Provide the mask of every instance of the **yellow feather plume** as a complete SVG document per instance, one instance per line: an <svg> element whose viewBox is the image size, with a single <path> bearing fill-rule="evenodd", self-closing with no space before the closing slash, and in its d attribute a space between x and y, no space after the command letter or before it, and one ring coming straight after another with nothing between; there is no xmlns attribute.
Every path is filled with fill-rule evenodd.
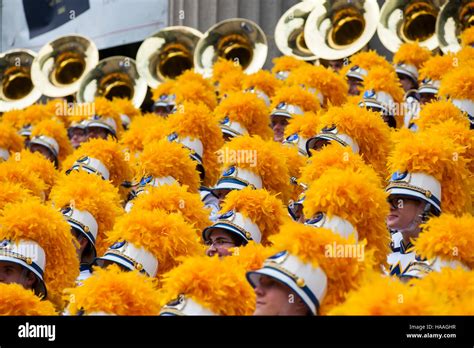
<svg viewBox="0 0 474 348"><path fill-rule="evenodd" d="M373 316L390 315L441 315L445 314L446 309L438 298L428 291L421 291L415 287L411 287L394 278L374 273L369 275L360 288L348 294L346 301L329 312L329 315L369 315Z"/></svg>
<svg viewBox="0 0 474 348"><path fill-rule="evenodd" d="M217 163L217 158L216 151L220 149L224 143L221 130L217 121L208 107L204 104L200 102L193 103L191 102L184 102L176 113L168 117L168 124L170 132L176 132L180 138L190 137L199 139L202 143L204 149L202 158L204 167L208 178L208 183L213 183L219 178L219 167Z"/></svg>
<svg viewBox="0 0 474 348"><path fill-rule="evenodd" d="M280 233L271 237L275 250L286 250L291 254L296 256L303 262L312 264L315 267L319 267L323 270L327 277L328 281L326 294L321 303L320 314L325 314L334 306L343 302L346 296L347 292L356 288L367 268L372 266L369 261L369 253L366 251L364 256L365 260L359 261L357 257L338 257L333 247L340 247L349 246L354 243L336 235L331 231L327 229L308 226L293 222L283 225Z"/></svg>
<svg viewBox="0 0 474 348"><path fill-rule="evenodd" d="M187 223L195 226L199 231L210 225L209 212L204 206L199 194L189 192L186 186L183 186L176 184L171 185L164 185L157 187L153 187L148 190L147 194L140 194L133 202L133 206L132 210L136 209L149 211L160 210L168 212L166 213L180 212Z"/></svg>
<svg viewBox="0 0 474 348"><path fill-rule="evenodd" d="M319 123L321 112L317 114L313 112L306 112L300 117L294 117L289 120L288 124L285 129L285 138L293 134L297 134L301 137L308 139L314 135L315 130L319 128Z"/></svg>
<svg viewBox="0 0 474 348"><path fill-rule="evenodd" d="M13 283L9 284L0 283L0 316L55 316L57 314L53 305L50 301L42 300L31 291L26 289L21 285Z"/></svg>
<svg viewBox="0 0 474 348"><path fill-rule="evenodd" d="M139 158L139 172L144 175L152 175L156 178L170 176L176 179L180 184L188 186L191 192L197 192L200 184L199 174L196 168L196 162L190 158L190 150L183 147L180 143L174 142L169 142L167 138L147 144Z"/></svg>
<svg viewBox="0 0 474 348"><path fill-rule="evenodd" d="M152 90L152 97L154 101L157 101L160 97L162 95L168 95L173 94L174 89L176 85L176 80L166 80L157 87Z"/></svg>
<svg viewBox="0 0 474 348"><path fill-rule="evenodd" d="M46 194L47 186L45 182L41 180L38 174L27 171L27 169L14 161L8 161L0 163L0 182L6 182L17 183L23 188L28 190L35 196L43 200L46 198Z"/></svg>
<svg viewBox="0 0 474 348"><path fill-rule="evenodd" d="M34 196L31 191L23 187L19 184L14 182L4 181L6 182L0 182L0 213L4 208L7 204L12 203L23 202L31 200L35 200L40 201L38 197Z"/></svg>
<svg viewBox="0 0 474 348"><path fill-rule="evenodd" d="M345 103L348 90L348 85L344 78L333 71L321 66L305 65L292 71L293 72L286 81L289 85L298 85L302 84L308 87L314 88L322 94L324 98L324 105L326 106L333 105L338 106Z"/></svg>
<svg viewBox="0 0 474 348"><path fill-rule="evenodd" d="M391 95L395 102L400 104L403 100L404 92L402 87L396 74L394 69L388 69L381 66L375 66L369 71L367 76L364 79L363 86L363 90L373 90L377 92L383 91Z"/></svg>
<svg viewBox="0 0 474 348"><path fill-rule="evenodd" d="M103 180L98 176L90 175L83 171L75 171L67 175L61 176L51 191L50 198L52 204L58 209L70 206L87 211L96 219L98 226L98 235L96 241L97 254L101 255L105 251L108 246L104 241L105 233L113 228L116 218L123 214L120 196L117 188L109 182Z"/></svg>
<svg viewBox="0 0 474 348"><path fill-rule="evenodd" d="M318 112L321 109L319 101L315 95L298 85L292 86L284 86L277 90L276 94L272 99L271 109L274 109L279 103L283 102L300 107L304 111Z"/></svg>
<svg viewBox="0 0 474 348"><path fill-rule="evenodd" d="M471 64L474 59L474 47L469 46L465 46L467 47L464 47L456 53L456 57L460 66L465 65Z"/></svg>
<svg viewBox="0 0 474 348"><path fill-rule="evenodd" d="M85 280L82 285L72 289L67 289L67 295L75 300L69 304L68 310L73 316L82 310L86 316L95 312L103 312L109 314L123 316L151 316L158 315L160 308L158 291L156 289L156 279L147 277L135 271L126 272L119 269L118 265L110 265L105 269L95 268L92 276Z"/></svg>
<svg viewBox="0 0 474 348"><path fill-rule="evenodd" d="M176 103L181 104L185 102L192 102L196 103L201 102L205 104L208 108L212 110L216 107L217 103L217 99L215 94L213 90L208 89L206 86L201 84L200 82L191 80L184 83L184 82L174 87L173 92L176 96Z"/></svg>
<svg viewBox="0 0 474 348"><path fill-rule="evenodd" d="M442 78L439 90L439 95L448 96L452 99L465 99L474 100L474 69L467 64L465 65L461 65L457 68L452 70Z"/></svg>
<svg viewBox="0 0 474 348"><path fill-rule="evenodd" d="M214 92L214 88L209 79L204 78L201 74L197 73L192 70L187 70L184 72L176 78L177 85L191 81L194 81L199 83L204 86L209 90L213 92Z"/></svg>
<svg viewBox="0 0 474 348"><path fill-rule="evenodd" d="M384 264L389 251L390 236L385 225L385 218L389 212L389 207L387 201L387 195L372 172L367 170L363 166L355 170L327 169L317 180L312 182L306 193L304 204L304 213L306 217L311 217L322 211L330 216L336 215L350 222L358 232L360 240L366 239L368 248L374 250L377 264Z"/></svg>
<svg viewBox="0 0 474 348"><path fill-rule="evenodd" d="M232 249L232 255L227 257L236 258L239 265L243 267L247 271L254 271L260 269L263 265L264 261L269 257L275 254L277 251L270 247L266 247L259 243L255 243L254 241L250 241L243 247L237 247Z"/></svg>
<svg viewBox="0 0 474 348"><path fill-rule="evenodd" d="M402 63L413 65L418 69L431 57L431 51L415 42L416 43L404 43L400 46L398 50L393 57L393 61L395 64Z"/></svg>
<svg viewBox="0 0 474 348"><path fill-rule="evenodd" d="M0 219L0 239L9 239L13 241L17 241L21 239L31 240L37 243L44 249L46 256L46 263L44 277L48 293L48 299L55 304L58 308L62 308L63 304L61 298L62 291L66 288L74 285L76 279L79 274L79 262L76 254L76 250L72 234L70 232L70 228L60 212L48 206L43 205L36 201L26 201L28 202L17 203L6 206Z"/></svg>
<svg viewBox="0 0 474 348"><path fill-rule="evenodd" d="M0 147L10 152L19 152L24 146L23 139L17 132L17 130L10 125L4 122L0 122Z"/></svg>
<svg viewBox="0 0 474 348"><path fill-rule="evenodd" d="M446 261L457 261L462 263L470 268L474 268L474 256L472 252L474 245L474 218L471 214L465 214L459 217L449 214L441 214L441 216L430 218L428 222L422 226L422 231L417 239L415 239L414 243L417 254L425 258L431 259L438 257Z"/></svg>
<svg viewBox="0 0 474 348"><path fill-rule="evenodd" d="M2 117L3 121L13 126L17 129L21 129L23 126L30 125L34 125L44 120L48 120L54 118L55 114L50 111L45 105L41 104L34 104L22 110L13 110L5 113Z"/></svg>
<svg viewBox="0 0 474 348"><path fill-rule="evenodd" d="M451 213L458 215L470 210L472 205L469 184L469 173L466 165L466 161L461 154L463 153L463 148L451 140L431 129L426 130L398 140L388 160L388 166L391 173L398 171L419 172L425 173L434 177L440 182L442 190L442 198L441 207L444 213Z"/></svg>
<svg viewBox="0 0 474 348"><path fill-rule="evenodd" d="M472 27L470 27L466 29L461 33L461 45L464 46L471 46L474 42L474 28Z"/></svg>
<svg viewBox="0 0 474 348"><path fill-rule="evenodd" d="M467 163L467 167L471 174L474 174L474 137L472 136L472 132L469 128L469 121L464 118L461 123L457 120L451 119L435 124L429 128L429 131L438 134L451 140L460 146L460 153L453 154L453 159L456 160L457 156L463 156ZM471 190L474 189L474 184L471 184Z"/></svg>
<svg viewBox="0 0 474 348"><path fill-rule="evenodd" d="M245 275L245 270L234 258L228 257L222 260L216 257L212 258L204 256L186 257L182 264L163 276L163 281L164 285L160 294L161 296L163 305L175 299L181 294L185 295L218 315L250 315L253 313L255 304L255 295L253 289L247 281Z"/></svg>
<svg viewBox="0 0 474 348"><path fill-rule="evenodd" d="M58 158L60 162L73 152L73 149L68 137L67 131L63 124L58 121L54 120L45 120L40 122L33 127L31 137L40 136L47 136L53 138L58 143L59 147Z"/></svg>
<svg viewBox="0 0 474 348"><path fill-rule="evenodd" d="M264 70L259 70L258 72L245 76L242 85L243 90L253 87L262 91L270 98L272 98L276 92L277 89L281 87L283 83L268 71Z"/></svg>
<svg viewBox="0 0 474 348"><path fill-rule="evenodd" d="M442 80L443 76L455 67L456 59L455 55L453 53L449 53L442 56L437 55L430 58L425 62L419 72L419 81L421 82L424 78L429 78L436 81Z"/></svg>
<svg viewBox="0 0 474 348"><path fill-rule="evenodd" d="M221 79L230 73L234 71L240 72L243 73L240 65L236 64L232 61L221 58L218 58L217 62L213 65L213 70L212 77L211 79L213 84L220 81Z"/></svg>
<svg viewBox="0 0 474 348"><path fill-rule="evenodd" d="M309 64L304 61L300 60L290 56L279 56L281 57L277 57L272 60L273 64L271 71L274 75L275 74L281 71L291 71L299 67L304 66Z"/></svg>
<svg viewBox="0 0 474 348"><path fill-rule="evenodd" d="M380 174L386 176L386 161L391 146L390 139L390 131L388 126L383 120L380 114L351 104L346 104L341 107L332 107L324 114L320 117L320 129L326 126L335 125L340 133L348 134L358 144L362 158Z"/></svg>
<svg viewBox="0 0 474 348"><path fill-rule="evenodd" d="M152 134L152 138L156 140L166 136L166 129L167 119L158 116L152 113L148 113L141 116L135 117L130 124L129 129L121 136L121 142L131 153L136 154L142 152L149 134ZM163 133L160 137L159 133Z"/></svg>
<svg viewBox="0 0 474 348"><path fill-rule="evenodd" d="M200 242L199 232L192 225L188 224L180 213L168 213L165 211L157 210L151 211L134 208L131 212L118 218L112 231L107 234L107 241L110 245L116 242L125 240L133 244L138 247L142 247L154 255L158 261L158 272L157 277L159 277L180 263L179 256L192 256L204 254L204 247Z"/></svg>
<svg viewBox="0 0 474 348"><path fill-rule="evenodd" d="M84 156L94 158L102 162L108 170L110 174L110 180L116 187L120 187L123 182L132 178L132 172L130 166L130 159L122 146L118 143L110 138L106 140L102 139L91 139L83 144L70 156L64 161L63 166L64 171L72 167L75 161Z"/></svg>
<svg viewBox="0 0 474 348"><path fill-rule="evenodd" d="M442 307L447 311L446 315L474 315L474 286L474 271L466 271L460 268L454 269L448 268L444 268L439 272L433 272L429 274L421 279L413 279L410 284L421 291L431 294L431 296L442 302Z"/></svg>
<svg viewBox="0 0 474 348"><path fill-rule="evenodd" d="M256 94L241 92L231 93L227 98L224 98L214 111L214 114L217 121L222 121L227 115L231 122L237 122L247 129L250 135L257 135L267 140L273 138L273 132L269 125L269 111L264 101L259 98Z"/></svg>
<svg viewBox="0 0 474 348"><path fill-rule="evenodd" d="M291 188L289 172L284 156L281 153L281 148L280 144L272 141L265 141L261 138L257 136L249 136L245 135L234 138L221 149L223 168L227 168L232 165L249 170L253 172L261 177L264 188L274 194L281 194L281 200L286 203L291 195Z"/></svg>
<svg viewBox="0 0 474 348"><path fill-rule="evenodd" d="M59 173L55 168L54 164L42 155L38 153L33 153L27 150L23 150L14 156L9 158L8 162L16 163L19 167L20 165L26 173L35 173L46 185L45 193L48 195L50 190L54 185L58 177Z"/></svg>
<svg viewBox="0 0 474 348"><path fill-rule="evenodd" d="M240 213L251 220L258 226L262 236L261 244L268 245L268 237L278 232L281 225L288 220L288 215L283 207L283 203L274 195L265 190L247 187L241 190L232 190L226 197L221 208L221 213L233 210Z"/></svg>
<svg viewBox="0 0 474 348"><path fill-rule="evenodd" d="M113 98L112 101L113 106L118 110L119 114L124 114L126 115L132 120L136 117L141 115L141 111L133 105L130 99L122 98Z"/></svg>
<svg viewBox="0 0 474 348"><path fill-rule="evenodd" d="M344 65L340 72L340 76L346 76L347 72L354 66L358 66L367 71L376 66L382 66L390 70L393 68L389 62L384 57L380 55L374 50L365 51L359 52L350 57L350 64Z"/></svg>
<svg viewBox="0 0 474 348"><path fill-rule="evenodd" d="M220 96L223 96L231 93L240 92L243 88L242 83L246 75L240 70L232 70L220 78L219 83L217 87L217 90Z"/></svg>
<svg viewBox="0 0 474 348"><path fill-rule="evenodd" d="M344 170L356 171L360 168L364 167L367 172L372 172L373 183L381 186L381 179L375 171L364 162L360 155L354 153L349 149L345 147L341 147L339 144L331 143L318 151L314 151L304 168L302 169L302 173L300 178L303 183L310 185L328 170L334 168Z"/></svg>
<svg viewBox="0 0 474 348"><path fill-rule="evenodd" d="M461 111L453 104L447 100L437 100L423 105L418 117L413 121L418 127L418 129L423 130L435 125L451 119L455 121L464 125L468 130L469 126L469 121L467 117L463 115Z"/></svg>

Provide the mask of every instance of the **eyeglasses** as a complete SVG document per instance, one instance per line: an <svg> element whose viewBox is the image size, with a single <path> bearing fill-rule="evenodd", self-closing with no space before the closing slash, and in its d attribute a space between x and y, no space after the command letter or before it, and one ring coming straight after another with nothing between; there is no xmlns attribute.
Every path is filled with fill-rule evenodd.
<svg viewBox="0 0 474 348"><path fill-rule="evenodd" d="M400 197L394 196L396 197L389 197L387 200L391 207L395 209L403 209L404 205L408 202L414 202L418 201L415 199L411 199L407 197Z"/></svg>
<svg viewBox="0 0 474 348"><path fill-rule="evenodd" d="M220 238L213 241L211 240L205 241L205 245L209 247L213 246L220 247L225 246L223 245L235 246L235 242L231 241L224 239L223 239Z"/></svg>

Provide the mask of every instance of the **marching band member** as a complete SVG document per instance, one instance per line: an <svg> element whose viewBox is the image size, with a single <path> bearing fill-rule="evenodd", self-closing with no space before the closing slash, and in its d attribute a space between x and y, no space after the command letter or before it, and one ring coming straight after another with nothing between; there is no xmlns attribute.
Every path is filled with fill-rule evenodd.
<svg viewBox="0 0 474 348"><path fill-rule="evenodd" d="M225 140L228 141L234 137L242 135L257 135L267 140L272 138L272 132L269 126L269 111L264 101L259 98L257 94L240 92L235 92L229 94L226 98L221 101L214 111L215 116L220 123L221 130Z"/></svg>
<svg viewBox="0 0 474 348"><path fill-rule="evenodd" d="M286 215L281 201L275 196L262 189L254 189L246 187L241 190L234 190L227 195L222 205L221 214L214 223L203 230L202 235L205 244L209 246L206 254L211 257L217 254L219 257L232 255L230 248L245 246L248 242L252 241L263 244L265 246L269 244L268 239L269 236L278 232L280 225L285 221Z"/></svg>
<svg viewBox="0 0 474 348"><path fill-rule="evenodd" d="M78 257L80 264L80 274L77 280L78 285L90 276L92 271L91 267L97 255L97 249L101 255L105 250L107 246L104 241L105 237L105 233L113 228L116 218L124 213L120 203L120 197L117 188L113 186L110 182L105 181L96 175L90 175L83 171L78 171L61 177L53 188L50 195L50 199L54 207L59 209L70 226L71 233L76 238L78 243L76 247Z"/></svg>
<svg viewBox="0 0 474 348"><path fill-rule="evenodd" d="M4 267L11 267L8 278L2 278L3 283L19 283L27 289L33 289L37 296L46 298L55 304L57 309L61 310L64 305L61 292L66 288L72 286L79 273L79 262L76 255L75 245L67 223L63 219L61 213L50 207L46 206L35 200L6 205L0 220L0 264Z"/></svg>
<svg viewBox="0 0 474 348"><path fill-rule="evenodd" d="M49 160L55 164L56 168L59 168L62 161L73 152L73 150L68 137L66 129L60 121L50 120L46 120L40 122L33 127L31 133L31 138L27 147L33 152L39 152Z"/></svg>
<svg viewBox="0 0 474 348"><path fill-rule="evenodd" d="M452 70L442 78L439 93L441 95L449 98L451 102L463 112L468 118L471 124L470 128L474 130L474 91L471 87L474 81L474 72L471 65L465 64L458 67Z"/></svg>
<svg viewBox="0 0 474 348"><path fill-rule="evenodd" d="M275 249L280 251L266 259L260 269L253 271L247 272L247 279L254 289L256 296L256 307L254 315L324 315L335 306L343 302L348 291L355 289L361 280L368 266L370 257L366 254L366 261L360 261L355 257L339 257L327 249L328 245L343 247L353 243L325 228L316 228L291 222L282 226L280 232L271 239Z"/></svg>
<svg viewBox="0 0 474 348"><path fill-rule="evenodd" d="M350 64L345 65L341 70L341 75L346 77L349 87L348 94L351 96L355 96L360 95L361 91L362 84L369 71L372 67L378 66L382 66L392 70L392 67L388 61L384 57L379 55L374 50L370 50L366 51L359 52L350 57Z"/></svg>
<svg viewBox="0 0 474 348"><path fill-rule="evenodd" d="M393 57L393 62L400 82L405 92L418 88L418 82L419 70L428 59L430 58L431 54L430 50L421 46L417 43L403 43Z"/></svg>
<svg viewBox="0 0 474 348"><path fill-rule="evenodd" d="M281 151L281 145L272 141L265 141L258 136L243 135L235 138L225 144L221 150L223 172L213 189L214 194L222 201L231 190L238 190L248 186L257 189L264 188L274 194L280 194L282 202L286 202L291 198L292 190L289 172L286 161ZM273 173L279 173L277 176Z"/></svg>
<svg viewBox="0 0 474 348"><path fill-rule="evenodd" d="M181 264L168 272L163 277L163 286L160 292L163 307L160 312L160 316L182 316L197 315L201 316L218 315L251 315L254 308L254 295L252 289L245 279L245 268L235 258L227 257L223 260L216 257L193 256L185 258Z"/></svg>
<svg viewBox="0 0 474 348"><path fill-rule="evenodd" d="M107 267L110 263L117 264L125 270L137 270L150 277L161 278L162 275L176 266L180 263L180 257L204 254L204 246L198 242L199 231L192 224L188 224L180 213L168 213L158 210L152 211L134 208L131 212L118 218L112 231L108 231L106 239L110 246L103 255L96 259L96 263L102 267Z"/></svg>
<svg viewBox="0 0 474 348"><path fill-rule="evenodd" d="M431 130L427 130L398 140L389 159L389 169L393 174L386 189L389 195L390 212L387 218L387 227L397 232L392 235L392 252L388 257L388 262L390 266L390 274L403 277L412 263L424 261L415 252L412 241L420 235L421 224L427 222L431 216L438 216L442 213L448 213L461 214L470 210L471 199L466 162L462 155L459 146L446 137ZM456 160L452 160L455 153L460 154Z"/></svg>
<svg viewBox="0 0 474 348"><path fill-rule="evenodd" d="M82 286L74 288L66 289L65 293L75 300L70 302L67 308L68 315L73 315L80 316L84 315L91 316L97 315L140 316L149 316L158 315L160 308L159 302L160 298L155 279L147 277L137 271L124 272L116 265L111 265L104 269L95 269L93 275L84 281Z"/></svg>
<svg viewBox="0 0 474 348"><path fill-rule="evenodd" d="M274 133L274 141L279 142L283 142L285 129L290 119L296 117L303 115L306 112L318 112L320 109L320 101L315 94L298 85L294 85L292 86L284 86L279 89L272 100L270 117L271 119L271 127Z"/></svg>

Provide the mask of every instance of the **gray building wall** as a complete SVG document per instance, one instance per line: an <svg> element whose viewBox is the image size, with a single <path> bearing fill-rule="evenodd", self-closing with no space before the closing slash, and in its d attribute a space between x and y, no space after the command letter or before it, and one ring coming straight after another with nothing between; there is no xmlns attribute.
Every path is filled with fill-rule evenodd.
<svg viewBox="0 0 474 348"><path fill-rule="evenodd" d="M249 19L257 23L262 28L266 35L269 47L267 61L264 68L270 68L272 58L282 55L274 42L274 33L277 22L286 10L300 1L298 0L169 0L169 25L183 25L195 28L203 32L207 31L210 27L221 20L240 17ZM369 45L380 53L391 59L392 55L384 48L375 34ZM378 0L379 5L382 6L384 1Z"/></svg>

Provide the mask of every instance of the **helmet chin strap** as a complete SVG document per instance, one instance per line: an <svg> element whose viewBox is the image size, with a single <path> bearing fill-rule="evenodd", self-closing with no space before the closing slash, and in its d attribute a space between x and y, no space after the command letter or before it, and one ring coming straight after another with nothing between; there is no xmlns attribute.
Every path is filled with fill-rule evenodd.
<svg viewBox="0 0 474 348"><path fill-rule="evenodd" d="M429 203L425 203L425 205L421 214L416 215L414 219L404 228L398 229L398 231L402 233L405 232L410 232L415 230L420 224L425 223L428 221L430 214L431 208L431 204Z"/></svg>

